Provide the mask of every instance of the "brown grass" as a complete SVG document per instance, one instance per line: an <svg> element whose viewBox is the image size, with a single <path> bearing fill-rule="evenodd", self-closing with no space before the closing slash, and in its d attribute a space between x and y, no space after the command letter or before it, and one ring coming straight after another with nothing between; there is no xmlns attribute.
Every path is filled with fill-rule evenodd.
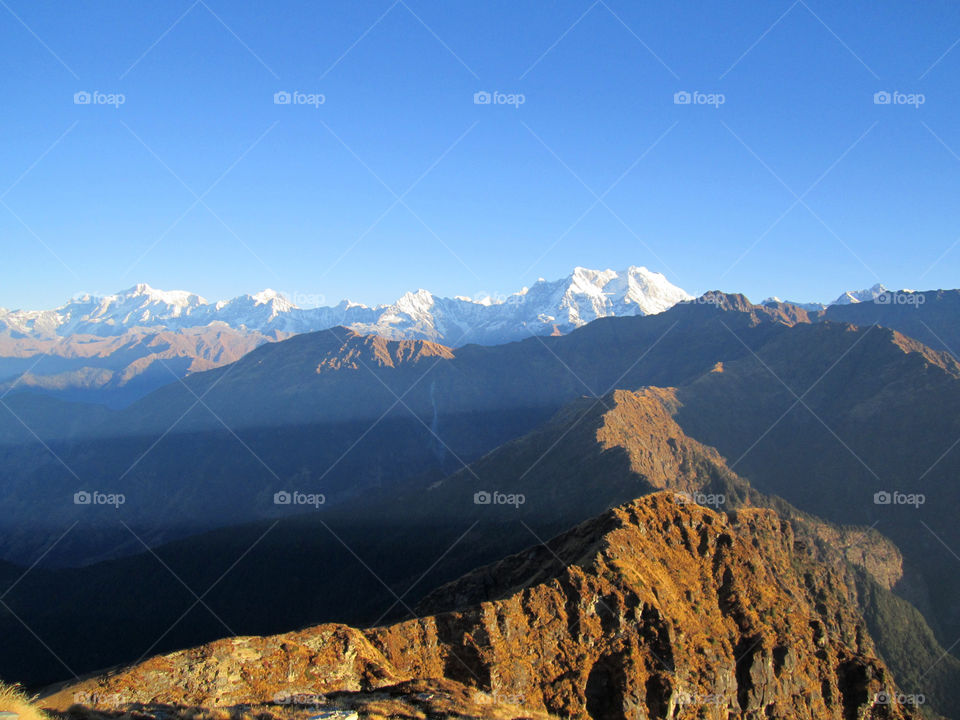
<svg viewBox="0 0 960 720"><path fill-rule="evenodd" d="M14 712L19 716L18 720L49 720L45 714L33 705L28 697L17 686L10 686L0 683L0 711Z"/></svg>

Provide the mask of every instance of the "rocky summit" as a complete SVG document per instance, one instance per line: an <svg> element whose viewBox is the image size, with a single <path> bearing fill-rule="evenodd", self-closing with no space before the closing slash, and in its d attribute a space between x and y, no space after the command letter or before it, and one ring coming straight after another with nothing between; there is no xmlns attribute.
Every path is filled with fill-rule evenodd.
<svg viewBox="0 0 960 720"><path fill-rule="evenodd" d="M747 508L724 514L692 503L673 492L660 492L616 507L541 545L477 570L437 590L428 599L440 612L382 627L359 629L340 624L327 624L269 637L236 637L153 658L63 687L47 695L41 705L71 716L132 710L153 718L187 708L258 707L268 717L289 715L292 707L316 717L436 716L507 717L557 716L600 719L797 718L849 720L921 717L908 697L899 692L855 607L853 572L848 564L825 562L816 549L794 536L792 525L773 510Z"/></svg>

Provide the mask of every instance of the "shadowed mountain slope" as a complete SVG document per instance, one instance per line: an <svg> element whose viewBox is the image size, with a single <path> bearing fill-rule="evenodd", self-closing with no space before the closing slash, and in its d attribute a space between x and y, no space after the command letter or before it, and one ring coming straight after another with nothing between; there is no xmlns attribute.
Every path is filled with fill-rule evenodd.
<svg viewBox="0 0 960 720"><path fill-rule="evenodd" d="M676 419L688 434L718 449L760 491L781 496L801 509L836 522L874 526L899 545L906 559L905 577L896 589L923 611L946 646L960 634L960 611L955 602L960 586L951 547L960 547L960 530L953 518L960 504L960 455L955 444L960 435L960 370L951 358L887 328L856 328L843 324L800 325L756 350L756 355L729 362L679 390Z"/></svg>
<svg viewBox="0 0 960 720"><path fill-rule="evenodd" d="M960 290L936 290L921 292L887 292L873 301L830 306L816 316L830 321L847 322L861 326L880 325L894 329L940 351L948 352L955 357L960 350Z"/></svg>
<svg viewBox="0 0 960 720"><path fill-rule="evenodd" d="M34 438L13 416L2 416L20 436L20 443L0 446L0 500L18 509L16 526L0 518L0 558L30 557L77 520L86 531L110 518L121 519L151 544L228 524L277 516L272 495L285 489L324 494L329 505L422 474L441 477L545 421L564 404L583 394L651 384L672 385L693 379L714 365L716 356L737 358L748 352L726 326L765 336L786 327L778 313L731 299L745 310L723 312L717 305L683 305L655 316L603 319L562 337L536 338L498 347L467 346L453 350L425 341L389 341L339 328L263 345L229 366L192 375L108 416L79 414L74 437L67 439ZM43 561L48 564L75 563L138 550L138 543L124 530L111 537L83 532L72 534ZM78 491L123 494L126 501L121 508L77 507L72 500ZM56 429L57 421L35 408L36 426Z"/></svg>
<svg viewBox="0 0 960 720"><path fill-rule="evenodd" d="M11 607L44 637L69 637L76 644L54 650L74 669L82 672L115 662L135 660L143 651L162 651L223 635L226 627L241 633L271 633L328 619L364 624L406 616L418 600L417 614L436 614L495 599L528 584L549 581L573 557L556 547L531 551L489 567L470 570L519 550L637 495L668 488L680 502L712 501L729 510L751 504L775 507L790 523L798 544L816 553L822 563L858 580L850 589L852 604L869 591L878 602L888 602L888 587L900 579L900 554L883 537L865 528L834 528L756 492L729 470L716 452L685 436L669 413L676 403L673 391L652 388L636 393L618 391L599 399L585 398L572 403L541 428L493 452L442 482L414 483L402 490L268 526L231 529L158 548L155 553L71 571L33 571L9 597ZM13 624L6 633L21 650L16 667L33 666L33 683L41 678L47 652ZM114 600L106 617L71 599L122 582L129 590ZM951 657L923 686L929 696L943 707L944 683L956 673ZM901 660L911 667L942 652L927 630L920 650L907 652ZM525 497L520 505L475 503L475 494L484 491ZM918 614L907 620L900 610L886 616L921 637L925 626ZM49 593L53 582L63 590L46 612L29 601ZM198 592L213 585L200 608L169 572ZM423 596L430 588L466 573L461 580ZM236 570L221 575L242 555ZM287 591L276 593L278 580Z"/></svg>

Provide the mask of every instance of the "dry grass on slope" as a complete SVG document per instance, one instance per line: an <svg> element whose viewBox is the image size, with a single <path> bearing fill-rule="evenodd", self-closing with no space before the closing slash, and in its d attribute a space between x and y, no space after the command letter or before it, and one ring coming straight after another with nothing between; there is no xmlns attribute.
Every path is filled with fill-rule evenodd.
<svg viewBox="0 0 960 720"><path fill-rule="evenodd" d="M516 702L520 698L496 696L446 679L406 681L393 686L364 691L350 691L303 697L306 704L290 703L259 703L228 706L202 707L178 704L138 703L121 703L114 708L91 707L75 703L65 710L50 710L53 720L306 720L311 719L336 720L427 720L431 718L444 718L448 720L557 720L556 716L526 708Z"/></svg>
<svg viewBox="0 0 960 720"><path fill-rule="evenodd" d="M48 720L47 716L33 705L28 698L20 689L15 686L10 686L0 683L0 712L10 712L15 713L17 717L12 720Z"/></svg>

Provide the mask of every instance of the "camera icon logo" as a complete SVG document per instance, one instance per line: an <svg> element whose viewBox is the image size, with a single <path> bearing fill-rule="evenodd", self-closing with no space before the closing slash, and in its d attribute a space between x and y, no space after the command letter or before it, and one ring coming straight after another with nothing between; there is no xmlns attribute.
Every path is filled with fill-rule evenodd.
<svg viewBox="0 0 960 720"><path fill-rule="evenodd" d="M273 100L275 105L286 105L290 104L292 98L290 93L286 91L279 91L274 93Z"/></svg>
<svg viewBox="0 0 960 720"><path fill-rule="evenodd" d="M679 91L674 93L673 98L674 104L679 105L684 105L691 104L692 98L691 93L687 91Z"/></svg>
<svg viewBox="0 0 960 720"><path fill-rule="evenodd" d="M79 505L87 505L91 504L92 500L91 492L83 491L79 491L74 494L73 498L74 504Z"/></svg>
<svg viewBox="0 0 960 720"><path fill-rule="evenodd" d="M474 104L479 105L487 105L492 103L492 97L490 93L486 91L479 91L474 93L473 100Z"/></svg>
<svg viewBox="0 0 960 720"><path fill-rule="evenodd" d="M85 91L79 91L73 94L73 98L74 104L81 105L86 105L91 103L92 96L89 92Z"/></svg>
<svg viewBox="0 0 960 720"><path fill-rule="evenodd" d="M886 491L879 491L874 494L873 499L875 504L880 505L887 505L891 504L892 500L892 494Z"/></svg>
<svg viewBox="0 0 960 720"><path fill-rule="evenodd" d="M892 98L890 93L886 91L879 91L873 94L873 100L874 104L879 105L887 105L891 104Z"/></svg>
<svg viewBox="0 0 960 720"><path fill-rule="evenodd" d="M474 504L480 505L484 505L491 504L492 500L491 493L487 491L479 491L473 495Z"/></svg>
<svg viewBox="0 0 960 720"><path fill-rule="evenodd" d="M279 505L287 505L291 504L292 498L291 494L286 491L279 491L274 494L274 504Z"/></svg>
<svg viewBox="0 0 960 720"><path fill-rule="evenodd" d="M873 301L877 304L881 304L885 305L887 304L891 304L892 294L887 292L885 292L878 295Z"/></svg>

